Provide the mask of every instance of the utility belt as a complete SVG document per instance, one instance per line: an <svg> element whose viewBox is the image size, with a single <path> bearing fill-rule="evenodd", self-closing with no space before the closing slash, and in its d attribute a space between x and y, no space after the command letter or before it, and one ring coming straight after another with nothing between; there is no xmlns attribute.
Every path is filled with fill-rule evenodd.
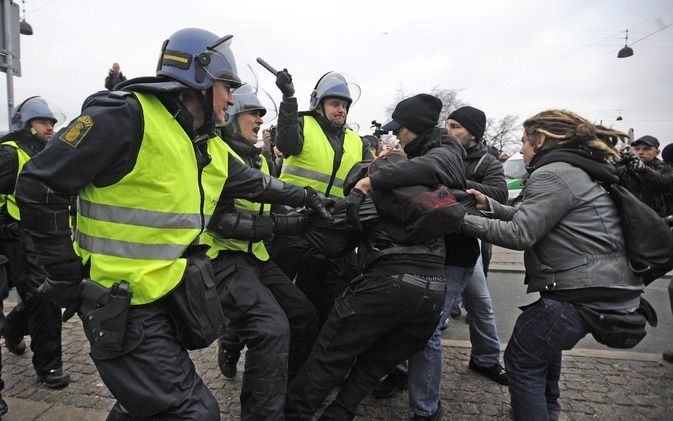
<svg viewBox="0 0 673 421"><path fill-rule="evenodd" d="M107 288L94 281L85 279L82 284L80 312L86 334L93 348L97 348L105 352L121 352L123 348L126 325L131 298L128 282L123 281L114 284L111 288Z"/></svg>

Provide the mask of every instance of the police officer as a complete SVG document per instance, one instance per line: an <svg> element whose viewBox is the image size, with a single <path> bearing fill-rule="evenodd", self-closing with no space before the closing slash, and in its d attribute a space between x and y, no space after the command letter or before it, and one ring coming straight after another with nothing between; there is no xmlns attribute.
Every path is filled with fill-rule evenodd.
<svg viewBox="0 0 673 421"><path fill-rule="evenodd" d="M343 199L343 181L354 164L364 159L372 159L369 149L346 124L349 108L359 96L359 87L345 78L341 73L330 71L320 78L311 94L309 111L298 113L297 101L291 75L284 69L278 73L276 83L283 95L279 110L276 145L285 158L279 179L297 185L308 185L328 196ZM324 322L336 296L345 287L345 282L357 275L353 256L336 259L326 259L314 250L302 243L298 243L296 237L275 238L271 252L273 260L292 278L296 277L295 283L304 291L316 308L320 326Z"/></svg>
<svg viewBox="0 0 673 421"><path fill-rule="evenodd" d="M190 28L173 33L162 46L156 77L130 79L115 92L99 92L86 99L80 116L69 124L43 152L26 165L16 187L23 224L33 238L47 276L39 291L67 308L79 308L95 364L104 383L117 400L108 419L141 419L150 418L220 420L218 403L196 372L185 348L207 347L215 338L222 320L240 317L237 292L226 283L231 272L218 271L218 258L211 264L198 240L215 211L218 197L225 202L237 196L298 206L306 204L319 209L322 205L313 191L282 184L230 157L226 146L214 133L215 122L223 122L226 108L231 104L231 89L240 86L229 36L221 38L205 30ZM283 390L269 390L261 377L243 378L242 419L282 419ZM78 194L77 229L73 248L67 221L67 197ZM262 351L268 343L264 333L255 333L250 341ZM187 297L185 282L203 292ZM192 305L191 297L206 306Z"/></svg>
<svg viewBox="0 0 673 421"><path fill-rule="evenodd" d="M313 306L306 297L270 259L264 242L260 240L260 226L266 222L276 224L275 234L279 234L281 229L286 233L296 233L301 229L304 216L280 215L270 215L270 208L268 204L254 203L244 199L237 199L226 207L222 206L222 214L227 209L232 221L227 232L218 232L222 236L233 237L225 240L213 240L223 249L221 253L230 263L238 268L238 274L232 282L241 282L240 288L251 289L250 297L268 297L269 290L278 305L270 301L265 307L255 306L247 312L259 311L258 319L273 319L280 325L269 328L283 338L289 336L284 331L288 322L290 327L290 348L288 360L288 377L292 377L305 361L317 334L317 317ZM225 123L222 129L222 138L232 150L231 154L245 164L268 175L271 170L270 162L256 145L257 137L267 111L251 86L245 85L234 91L234 105L228 108ZM248 329L259 329L257 318L249 317L244 323L232 324L219 339L218 363L225 378L235 377L240 352L245 344L236 332ZM261 358L248 351L246 359Z"/></svg>
<svg viewBox="0 0 673 421"><path fill-rule="evenodd" d="M66 116L54 111L42 97L35 96L27 99L17 106L12 117L11 124L12 131L0 140L0 191L4 196L2 203L2 233L4 253L9 256L10 279L16 285L18 294L22 301L8 316L3 331L8 349L17 354L22 354L26 348L22 338L26 334L30 334L33 353L33 364L39 381L51 388L60 388L68 385L69 377L63 373L61 342L61 317L60 310L53 302L35 293L44 278L44 273L38 263L34 245L30 237L24 236L20 227L21 218L14 194L17 178L25 164L34 156L43 149L53 136L54 125L64 120Z"/></svg>

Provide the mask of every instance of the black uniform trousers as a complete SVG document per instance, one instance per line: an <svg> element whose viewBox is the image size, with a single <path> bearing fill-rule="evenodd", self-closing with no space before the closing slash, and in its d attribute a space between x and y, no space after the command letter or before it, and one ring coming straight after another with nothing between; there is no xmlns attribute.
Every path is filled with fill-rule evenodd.
<svg viewBox="0 0 673 421"><path fill-rule="evenodd" d="M318 319L318 326L322 327L327 318L329 313L333 306L335 298L343 292L347 283L359 275L355 253L350 253L344 256L326 258L299 236L280 236L274 238L271 250L271 258L291 280L292 279L313 305L317 313Z"/></svg>
<svg viewBox="0 0 673 421"><path fill-rule="evenodd" d="M11 274L16 278L10 280L15 286L21 302L10 311L6 318L6 323L3 330L5 337L16 343L28 333L31 338L32 362L36 372L43 374L50 370L62 368L62 327L60 307L38 294L36 290L47 277L39 264L31 236L23 235L22 240L15 242L10 249L15 250L10 257Z"/></svg>
<svg viewBox="0 0 673 421"><path fill-rule="evenodd" d="M341 383L341 388L335 399L326 409L320 420L351 420L355 415L359 404L371 391L381 378L391 371L396 365L424 347L437 325L442 311L445 284L441 278L411 277L415 284L402 280L403 274L360 279L350 284L342 297L338 298L321 331L309 359L289 386L286 407L286 420L310 420L334 388Z"/></svg>
<svg viewBox="0 0 673 421"><path fill-rule="evenodd" d="M314 307L304 294L285 274L272 260L262 261L249 254L247 260L249 266L263 286L269 290L284 313L289 323L290 331L290 343L288 363L288 379L292 378L307 359L317 335L317 317ZM227 327L220 339L220 344L230 350L240 351L245 345L239 336L238 331L243 321L234 323ZM245 261L238 259L240 265L246 265Z"/></svg>
<svg viewBox="0 0 673 421"><path fill-rule="evenodd" d="M104 354L92 347L91 355L105 384L118 401L107 420L142 420L146 419L189 420L219 420L219 405L196 372L185 348L178 342L175 328L165 307L170 300L163 299L154 303L130 308L123 351L112 354ZM241 419L249 421L258 420L283 420L287 381L287 363L290 338L290 330L287 318L268 288L261 283L247 253L237 252L221 252L213 264L218 293L224 314L248 348L241 392ZM184 287L182 283L176 289Z"/></svg>

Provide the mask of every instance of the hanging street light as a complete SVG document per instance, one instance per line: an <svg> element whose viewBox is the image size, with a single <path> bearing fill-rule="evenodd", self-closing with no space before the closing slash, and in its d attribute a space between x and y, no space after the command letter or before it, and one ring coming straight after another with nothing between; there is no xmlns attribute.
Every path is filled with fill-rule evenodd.
<svg viewBox="0 0 673 421"><path fill-rule="evenodd" d="M33 31L32 27L26 20L25 0L22 0L22 19L19 24L20 34L25 35L33 35Z"/></svg>
<svg viewBox="0 0 673 421"><path fill-rule="evenodd" d="M619 50L617 57L620 58L624 58L632 56L634 53L632 48L628 46L628 29L626 30L625 41L625 46Z"/></svg>

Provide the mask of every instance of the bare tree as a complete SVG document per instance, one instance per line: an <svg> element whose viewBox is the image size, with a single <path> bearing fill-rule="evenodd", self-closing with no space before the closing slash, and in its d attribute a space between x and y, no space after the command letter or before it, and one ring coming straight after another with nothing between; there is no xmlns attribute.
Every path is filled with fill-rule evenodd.
<svg viewBox="0 0 673 421"><path fill-rule="evenodd" d="M448 115L456 109L468 104L458 98L457 90L441 88L438 84L431 89L430 94L437 97L442 101L443 105L438 122L440 126L444 126L448 117ZM397 103L406 98L407 98L416 94L405 91L403 87L399 87L395 95L394 102L385 109L387 118L390 119Z"/></svg>
<svg viewBox="0 0 673 421"><path fill-rule="evenodd" d="M488 118L483 140L486 144L497 149L499 153L503 153L504 149L509 149L519 143L519 139L520 131L518 127L518 116L508 115L497 121Z"/></svg>

